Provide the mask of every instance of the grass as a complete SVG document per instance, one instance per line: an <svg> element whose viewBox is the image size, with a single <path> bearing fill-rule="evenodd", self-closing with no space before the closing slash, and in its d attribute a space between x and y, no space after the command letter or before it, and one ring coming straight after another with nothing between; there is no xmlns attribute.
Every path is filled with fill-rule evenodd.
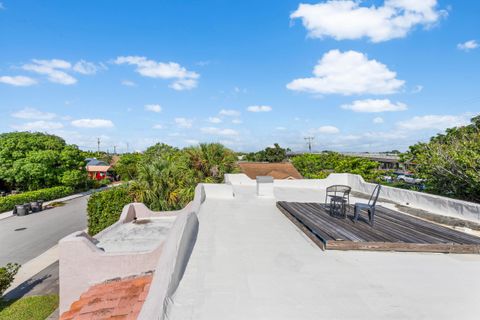
<svg viewBox="0 0 480 320"><path fill-rule="evenodd" d="M44 320L58 307L59 299L59 295L48 295L46 296L31 296L11 301L0 301L0 320Z"/></svg>

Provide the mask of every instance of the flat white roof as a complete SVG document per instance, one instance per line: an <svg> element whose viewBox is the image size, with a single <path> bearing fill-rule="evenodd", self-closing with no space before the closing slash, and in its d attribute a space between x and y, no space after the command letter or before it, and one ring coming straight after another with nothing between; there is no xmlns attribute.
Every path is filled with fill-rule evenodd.
<svg viewBox="0 0 480 320"><path fill-rule="evenodd" d="M343 251L322 251L274 206L277 199L256 197L254 186L234 186L236 198L224 199L208 197L201 207L199 214L200 226L197 241L184 275L168 309L168 319L224 320L231 319L402 319L478 319L480 312L480 255ZM307 188L286 188L276 188L276 196L279 200L324 202L324 191Z"/></svg>

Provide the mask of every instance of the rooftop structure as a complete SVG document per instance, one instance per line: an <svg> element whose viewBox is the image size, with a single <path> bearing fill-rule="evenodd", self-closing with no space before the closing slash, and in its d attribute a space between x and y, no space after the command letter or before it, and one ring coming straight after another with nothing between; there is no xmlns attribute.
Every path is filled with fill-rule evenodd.
<svg viewBox="0 0 480 320"><path fill-rule="evenodd" d="M325 180L273 180L271 188L263 188L260 195L256 181L243 174L226 175L225 184L202 184L196 188L194 201L181 211L166 213L153 213L140 204L132 204L125 207L119 222L100 234L98 241L107 234L123 234L121 227L136 220L168 215L176 217L165 236L151 251L105 252L93 244L97 241L79 233L69 236L60 242L60 260L61 312L65 312L90 287L115 277L123 278L153 270L149 291L137 319L382 319L388 318L476 319L480 311L476 293L480 291L480 278L475 276L480 268L480 254L441 254L437 253L321 250L309 236L278 209L279 202L324 203L326 186L337 184L349 185L354 190L350 203L365 202L364 196L371 192L372 186L358 176L347 174L332 174ZM384 187L377 205L401 216L414 211L441 217L443 221L463 221L472 228L478 228L480 221L480 205L406 190ZM479 232L471 230L471 237ZM90 267L90 273L82 271Z"/></svg>
<svg viewBox="0 0 480 320"><path fill-rule="evenodd" d="M301 175L293 165L289 162L276 163L256 162L239 162L238 165L240 168L242 173L246 174L249 178L254 179L258 176L270 176L276 179L302 179Z"/></svg>

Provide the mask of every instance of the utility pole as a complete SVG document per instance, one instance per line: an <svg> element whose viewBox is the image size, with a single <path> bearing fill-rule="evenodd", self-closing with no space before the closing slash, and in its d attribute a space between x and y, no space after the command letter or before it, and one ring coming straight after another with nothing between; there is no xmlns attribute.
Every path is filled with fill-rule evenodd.
<svg viewBox="0 0 480 320"><path fill-rule="evenodd" d="M314 139L314 137L306 137L304 138L307 143L309 151L310 154L312 150L312 143Z"/></svg>
<svg viewBox="0 0 480 320"><path fill-rule="evenodd" d="M97 138L97 151L100 152L100 138Z"/></svg>

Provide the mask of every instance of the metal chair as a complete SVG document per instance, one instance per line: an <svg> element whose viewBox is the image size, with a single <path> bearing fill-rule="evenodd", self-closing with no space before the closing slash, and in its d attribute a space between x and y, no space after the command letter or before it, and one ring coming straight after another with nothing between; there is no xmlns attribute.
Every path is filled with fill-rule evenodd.
<svg viewBox="0 0 480 320"><path fill-rule="evenodd" d="M326 192L325 203L325 207L329 206L331 216L334 215L339 209L343 214L345 218L347 217L346 208L350 205L349 199L349 195L351 190L351 186L341 185L334 185L326 188ZM330 201L327 200L330 198Z"/></svg>
<svg viewBox="0 0 480 320"><path fill-rule="evenodd" d="M367 210L369 218L370 225L373 226L374 224L374 220L376 203L378 199L381 189L381 185L377 184L374 189L372 193L368 202L369 203L356 203L354 207L354 215L353 222L357 221L361 210Z"/></svg>

